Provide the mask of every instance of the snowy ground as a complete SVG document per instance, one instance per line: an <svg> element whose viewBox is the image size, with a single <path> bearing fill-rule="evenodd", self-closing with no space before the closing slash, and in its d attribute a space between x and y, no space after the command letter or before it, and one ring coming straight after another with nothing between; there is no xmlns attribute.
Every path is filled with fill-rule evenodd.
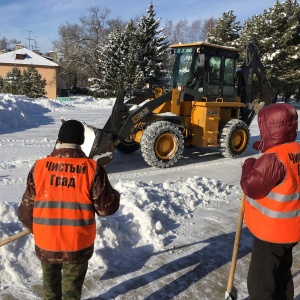
<svg viewBox="0 0 300 300"><path fill-rule="evenodd" d="M223 299L226 289L241 193L239 182L242 161L247 157L258 155L250 146L245 156L239 159L225 159L214 149L185 148L183 157L174 167L167 169L157 169L147 165L138 151L127 156L116 151L112 161L106 168L113 186L121 193L121 206L118 212L110 217L98 219L95 252L89 264L89 269L83 289L83 299L213 299ZM46 156L53 149L61 122L61 117L77 119L99 128L103 127L111 111L114 99L94 99L89 97L69 102L61 102L43 99L33 101L22 97L0 94L0 145L1 149L0 172L0 240L19 232L23 229L16 216L16 211L25 187L27 173L36 159ZM40 264L35 255L33 237L29 235L0 248L0 299L41 299L41 275ZM239 299L247 299L246 276L251 249L251 236L245 227L242 234L240 253L235 278ZM251 144L259 136L256 118L251 126ZM294 270L296 297L300 299L299 272ZM297 247L294 267L300 267L300 255Z"/></svg>

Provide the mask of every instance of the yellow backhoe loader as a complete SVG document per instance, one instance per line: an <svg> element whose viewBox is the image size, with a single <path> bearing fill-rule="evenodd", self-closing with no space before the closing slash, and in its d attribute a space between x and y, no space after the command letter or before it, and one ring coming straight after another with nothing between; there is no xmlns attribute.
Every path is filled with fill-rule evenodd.
<svg viewBox="0 0 300 300"><path fill-rule="evenodd" d="M125 153L130 153L139 149L145 161L152 166L162 168L172 167L182 155L185 146L206 147L216 147L224 157L233 158L242 156L248 145L250 136L249 127L255 115L262 106L268 105L274 101L276 95L269 83L256 46L250 42L245 45L245 61L238 69L237 64L239 56L239 50L235 48L201 42L196 43L171 45L170 48L174 56L174 62L169 91L165 92L162 88L156 87L150 91L133 92L129 99L123 91L118 94L110 117L102 130L95 133L97 135L90 151L90 158L96 155L104 157L107 152L105 165L112 159L114 148ZM255 73L259 83L259 89L254 92L253 77Z"/></svg>

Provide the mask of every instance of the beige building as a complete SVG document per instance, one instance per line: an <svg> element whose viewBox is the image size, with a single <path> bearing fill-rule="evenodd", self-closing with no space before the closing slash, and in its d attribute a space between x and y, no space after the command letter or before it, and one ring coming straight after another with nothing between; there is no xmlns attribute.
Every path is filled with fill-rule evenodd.
<svg viewBox="0 0 300 300"><path fill-rule="evenodd" d="M7 72L11 71L13 67L17 67L23 72L28 66L33 65L41 75L42 79L46 79L46 85L45 89L47 94L46 97L50 99L56 99L57 95L57 77L59 65L48 59L36 53L25 48L21 48L13 51L7 52L0 55L0 76L5 77Z"/></svg>

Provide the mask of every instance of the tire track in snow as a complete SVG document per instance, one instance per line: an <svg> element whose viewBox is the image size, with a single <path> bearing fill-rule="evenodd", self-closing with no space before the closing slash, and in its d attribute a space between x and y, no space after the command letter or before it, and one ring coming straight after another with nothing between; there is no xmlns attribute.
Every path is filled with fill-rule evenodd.
<svg viewBox="0 0 300 300"><path fill-rule="evenodd" d="M232 159L226 159L216 162L212 162L212 161L204 163L204 162L195 163L187 165L175 167L160 169L152 167L151 169L144 170L140 172L136 172L128 171L123 173L109 174L108 175L109 179L111 180L126 179L130 179L139 177L152 176L158 174L164 174L164 175L173 173L177 173L180 175L181 172L185 172L192 169L199 169L197 170L203 169L209 167L215 167L225 165L232 165ZM240 162L238 161L242 161L246 158L239 158L234 160L238 163Z"/></svg>

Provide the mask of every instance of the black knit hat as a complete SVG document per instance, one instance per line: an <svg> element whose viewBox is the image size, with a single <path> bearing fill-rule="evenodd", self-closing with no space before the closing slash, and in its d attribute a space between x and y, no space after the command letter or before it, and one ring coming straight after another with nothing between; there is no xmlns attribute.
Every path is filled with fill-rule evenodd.
<svg viewBox="0 0 300 300"><path fill-rule="evenodd" d="M84 125L80 122L76 120L66 120L61 126L58 135L58 140L63 143L69 143L81 145L84 143Z"/></svg>

